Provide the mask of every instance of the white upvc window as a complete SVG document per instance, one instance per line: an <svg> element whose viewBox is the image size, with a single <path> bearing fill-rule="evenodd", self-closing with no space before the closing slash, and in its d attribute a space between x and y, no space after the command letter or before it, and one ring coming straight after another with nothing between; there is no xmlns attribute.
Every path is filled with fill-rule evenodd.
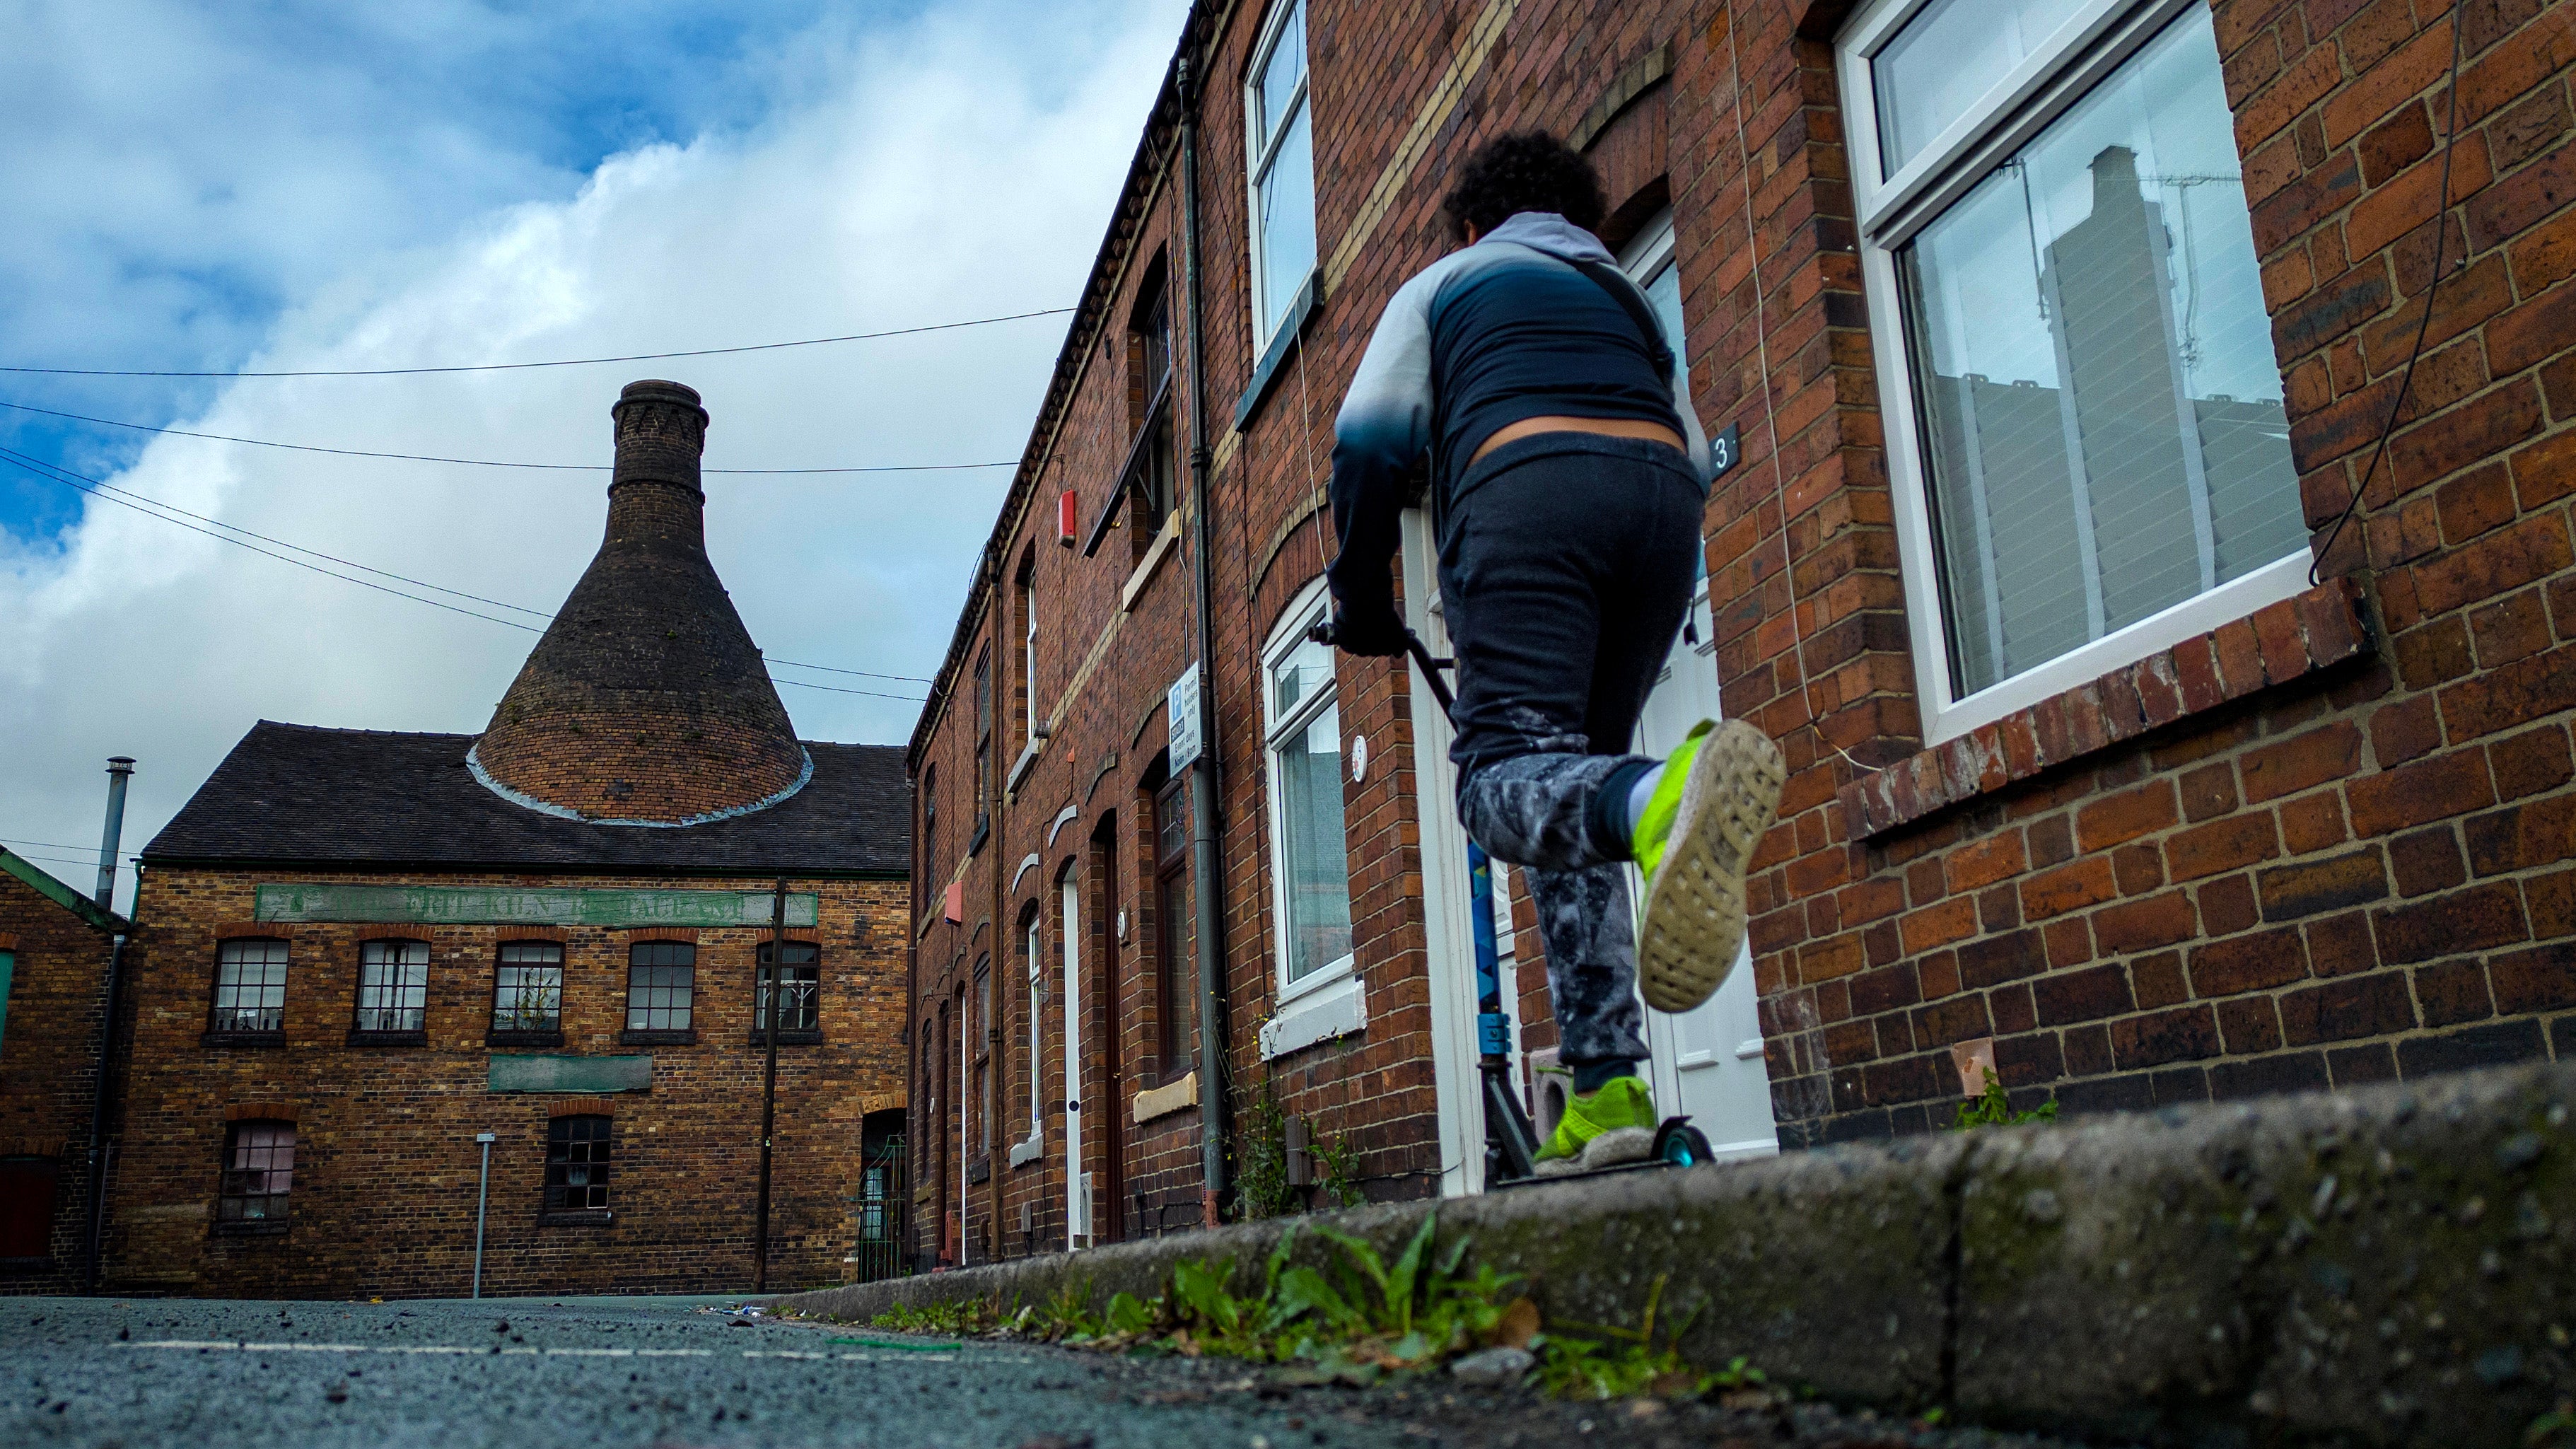
<svg viewBox="0 0 2576 1449"><path fill-rule="evenodd" d="M1250 203L1254 353L1265 350L1315 266L1317 252L1312 138L1304 0L1281 0L1265 22L1245 84L1246 146Z"/></svg>
<svg viewBox="0 0 2576 1449"><path fill-rule="evenodd" d="M1876 0L1844 28L1838 54L1925 738L1936 744L2299 592L2310 560L2284 406L2209 7L2203 0Z"/></svg>
<svg viewBox="0 0 2576 1449"><path fill-rule="evenodd" d="M1340 734L1333 650L1306 637L1310 628L1325 616L1326 604L1320 579L1289 608L1264 654L1266 748L1280 998L1284 1001L1349 976L1353 957L1343 786L1344 753Z"/></svg>

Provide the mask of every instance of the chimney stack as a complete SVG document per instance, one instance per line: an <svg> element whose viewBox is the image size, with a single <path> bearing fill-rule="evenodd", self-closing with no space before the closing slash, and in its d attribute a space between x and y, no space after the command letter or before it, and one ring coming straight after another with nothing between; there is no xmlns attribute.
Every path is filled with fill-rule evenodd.
<svg viewBox="0 0 2576 1449"><path fill-rule="evenodd" d="M483 783L523 806L547 813L607 823L686 825L754 810L795 792L811 772L763 662L705 553L700 459L709 418L696 391L673 381L649 380L628 384L613 407L615 460L601 548L528 659L467 759Z"/></svg>
<svg viewBox="0 0 2576 1449"><path fill-rule="evenodd" d="M94 899L100 909L112 912L128 783L135 761L130 757L110 757L107 767L109 786Z"/></svg>

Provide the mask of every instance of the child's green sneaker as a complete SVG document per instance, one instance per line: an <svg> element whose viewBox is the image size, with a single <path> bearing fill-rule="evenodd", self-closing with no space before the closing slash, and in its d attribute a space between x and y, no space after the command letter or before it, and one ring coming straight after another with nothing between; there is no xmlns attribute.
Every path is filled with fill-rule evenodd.
<svg viewBox="0 0 2576 1449"><path fill-rule="evenodd" d="M1632 832L1632 852L1648 884L1637 944L1638 982L1645 1002L1656 1010L1679 1014L1708 1001L1734 967L1746 930L1745 873L1774 816L1787 773L1780 751L1760 730L1738 719L1721 725L1703 720L1668 759Z"/></svg>
<svg viewBox="0 0 2576 1449"><path fill-rule="evenodd" d="M1593 1093L1569 1096L1562 1118L1534 1158L1538 1177L1580 1172L1644 1158L1651 1153L1657 1116L1645 1082L1634 1076L1614 1078Z"/></svg>

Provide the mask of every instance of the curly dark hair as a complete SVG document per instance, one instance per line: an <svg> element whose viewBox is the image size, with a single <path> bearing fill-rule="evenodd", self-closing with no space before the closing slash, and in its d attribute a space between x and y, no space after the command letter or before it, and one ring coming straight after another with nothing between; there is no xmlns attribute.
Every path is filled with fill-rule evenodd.
<svg viewBox="0 0 2576 1449"><path fill-rule="evenodd" d="M1464 164L1442 207L1462 239L1470 225L1480 234L1489 232L1518 212L1553 212L1585 230L1598 229L1607 207L1592 165L1580 154L1545 132L1525 131L1500 136L1478 149Z"/></svg>

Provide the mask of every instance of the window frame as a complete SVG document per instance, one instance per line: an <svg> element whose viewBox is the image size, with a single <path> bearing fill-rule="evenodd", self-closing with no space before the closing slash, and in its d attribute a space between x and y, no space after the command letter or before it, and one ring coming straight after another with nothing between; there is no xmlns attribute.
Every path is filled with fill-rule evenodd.
<svg viewBox="0 0 2576 1449"><path fill-rule="evenodd" d="M1862 271L1878 380L1923 744L1936 746L2305 591L2312 550L2303 549L1964 696L1954 690L1949 644L1951 624L1932 519L1931 482L1897 269L1897 253L2027 143L2087 96L2200 0L2078 0L2061 25L1891 176L1883 176L1873 59L1930 0L1869 0L1847 22L1835 42Z"/></svg>
<svg viewBox="0 0 2576 1449"><path fill-rule="evenodd" d="M1180 844L1167 854L1160 848L1167 806L1186 824L1189 801L1186 775L1174 775L1150 789L1147 817L1154 915L1153 968L1155 1075L1156 1085L1176 1083L1196 1068L1194 1005L1188 977L1188 963L1183 954L1184 922L1174 918L1187 913L1179 907L1194 904L1191 889L1191 852L1186 828Z"/></svg>
<svg viewBox="0 0 2576 1449"><path fill-rule="evenodd" d="M812 951L811 960L797 960L791 953L783 964L790 972L802 966L812 970L812 988L806 1000L812 1024L779 1026L778 1039L780 1046L819 1044L823 1039L820 1010L822 993L821 950L818 942L789 939L785 944L788 952ZM750 1043L755 1046L765 1046L768 1029L767 1016L773 996L772 941L758 941L754 951L754 994Z"/></svg>
<svg viewBox="0 0 2576 1449"><path fill-rule="evenodd" d="M1295 326L1301 311L1292 297L1276 319L1263 316L1269 280L1266 252L1261 230L1260 190L1301 110L1306 116L1311 148L1314 131L1312 96L1312 52L1310 46L1288 100L1280 108L1281 119L1255 148L1252 142L1255 118L1261 114L1260 87L1264 72L1284 34L1290 16L1304 17L1308 0L1281 0L1263 20L1245 73L1244 88L1247 195L1247 251L1249 262L1252 356L1262 358L1283 327ZM1309 215L1309 227L1316 232L1316 258L1307 271L1310 278L1320 273L1323 265L1319 218Z"/></svg>
<svg viewBox="0 0 2576 1449"><path fill-rule="evenodd" d="M433 943L421 937L391 936L370 938L361 942L347 1044L351 1046L386 1046L425 1045L429 970L434 961ZM420 948L422 975L418 1023L410 1026L368 1026L368 1012L403 1012L403 1007L369 1007L367 1003L370 990L396 993L396 999L410 989L401 985L369 987L366 976L371 964L400 967L415 963L403 962L371 963L366 959L371 949L412 945Z"/></svg>
<svg viewBox="0 0 2576 1449"><path fill-rule="evenodd" d="M627 977L621 1009L621 1043L632 1045L691 1045L697 1040L695 1005L698 946L694 942L652 940L629 942ZM670 969L677 966L688 971L686 1007L681 1008L687 1015L687 1026L638 1027L633 1025L635 1009L636 971L647 969ZM636 955L654 947L685 947L689 954L688 962L639 962ZM668 1006L647 1008L646 1012L671 1010ZM669 986L654 986L644 989L669 991Z"/></svg>
<svg viewBox="0 0 2576 1449"><path fill-rule="evenodd" d="M218 956L208 995L206 1043L216 1045L278 1045L285 1041L286 995L292 983L293 940L285 935L229 936L218 940ZM277 1007L278 1025L273 1028L247 1028L237 1025L240 1007L236 1001L231 1018L223 1017L224 969L229 963L223 957L226 950L237 946L273 943L282 948L285 959L274 963L262 961L258 965L278 964L284 974L276 985L280 995ZM241 989L237 981L232 989Z"/></svg>
<svg viewBox="0 0 2576 1449"><path fill-rule="evenodd" d="M278 1118L246 1118L225 1123L219 1162L218 1195L212 1227L217 1233L231 1235L265 1235L286 1233L292 1224L292 1198L295 1156L301 1140L297 1122ZM242 1140L249 1132L279 1130L285 1133L286 1166L243 1167L234 1165L237 1154L247 1150L275 1151L280 1144L274 1140L253 1145ZM253 1193L235 1192L236 1174L262 1173L264 1188L270 1185L267 1180L282 1171L286 1179L285 1190ZM281 1210L250 1215L245 1208L252 1199L278 1206ZM244 1203L245 1211L227 1213L227 1204Z"/></svg>
<svg viewBox="0 0 2576 1449"><path fill-rule="evenodd" d="M486 1044L496 1046L560 1046L563 1042L562 1021L567 950L564 943L550 940L497 941L494 952L491 1003L486 1026ZM552 950L551 967L555 973L553 1026L541 1028L502 1027L501 1023L501 972L506 969L542 968L550 963L509 960L505 953L515 950Z"/></svg>
<svg viewBox="0 0 2576 1449"><path fill-rule="evenodd" d="M979 958L971 977L972 988L970 1028L972 1053L969 1065L976 1127L977 1159L988 1163L997 1137L996 1130L995 1049L999 1032L994 1015L993 970L990 953Z"/></svg>
<svg viewBox="0 0 2576 1449"><path fill-rule="evenodd" d="M1042 1141L1046 1114L1044 1089L1043 1012L1046 977L1043 937L1044 908L1034 901L1027 910L1023 935L1027 987L1030 1106L1029 1142Z"/></svg>
<svg viewBox="0 0 2576 1449"><path fill-rule="evenodd" d="M614 1115L600 1113L567 1113L549 1117L541 1182L539 1217L540 1225L578 1225L610 1222L614 1219L615 1199L611 1194L616 1138ZM581 1206L568 1206L564 1197L576 1185L556 1182L559 1166L569 1178L571 1166L595 1169L596 1177L578 1185L585 1195ZM576 1139L568 1134L558 1139L558 1129L576 1123L598 1123L598 1136ZM575 1162L569 1153L574 1146L588 1148L595 1143L598 1155ZM565 1148L566 1155L558 1160L557 1146Z"/></svg>
<svg viewBox="0 0 2576 1449"><path fill-rule="evenodd" d="M1331 685L1297 704L1284 716L1277 711L1274 670L1302 643L1307 629L1328 611L1325 581L1319 577L1300 590L1263 648L1259 676L1264 723L1263 752L1265 808L1269 833L1276 1009L1284 1009L1287 1003L1347 981L1356 971L1356 930L1351 950L1292 983L1287 974L1291 957L1287 826L1279 745L1303 731L1325 710L1339 704L1338 655ZM1346 804L1343 822L1345 889L1347 894L1349 837Z"/></svg>

